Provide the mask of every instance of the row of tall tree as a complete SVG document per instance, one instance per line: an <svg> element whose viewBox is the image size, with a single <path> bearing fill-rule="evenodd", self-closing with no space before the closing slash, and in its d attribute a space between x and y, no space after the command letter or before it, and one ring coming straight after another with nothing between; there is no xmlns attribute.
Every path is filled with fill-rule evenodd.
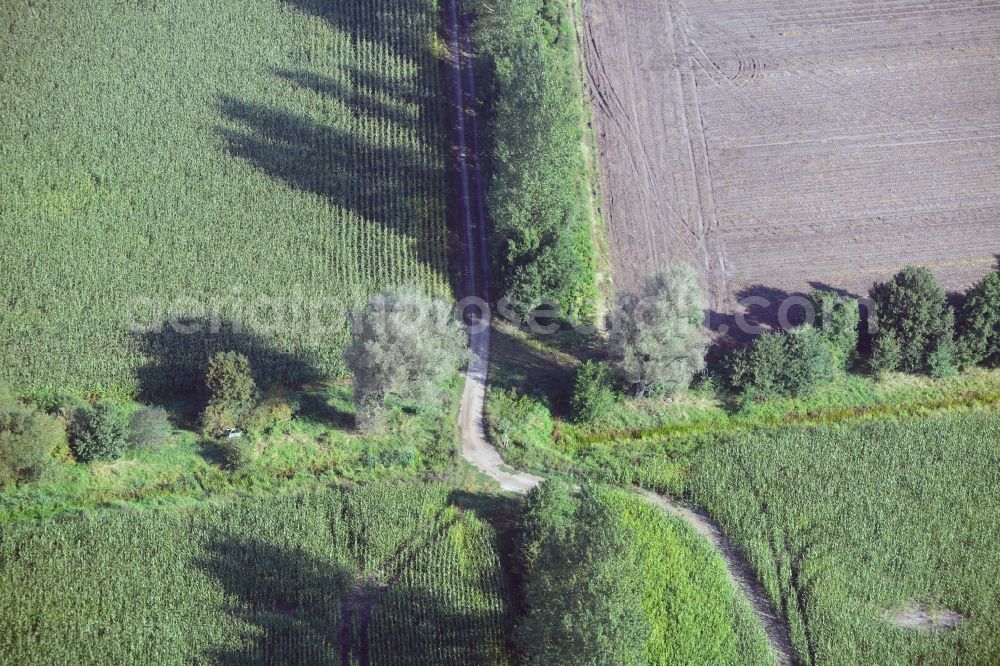
<svg viewBox="0 0 1000 666"><path fill-rule="evenodd" d="M889 281L873 285L869 295L874 307L862 337L862 319L858 300L820 289L807 295L815 317L811 322L790 330L775 330L760 335L750 344L729 352L716 370L732 393L746 403L778 396L800 396L812 392L845 370L865 371L877 376L896 371L946 377L976 365L1000 365L1000 267L957 297L958 306L950 305L948 294L928 268L907 266ZM613 365L589 362L579 368L572 398L573 412L580 421L598 420L613 403L616 384L639 397L654 392L672 396L688 386L699 373L705 372L709 338L703 326L705 303L695 271L686 265L672 266L649 278L640 293L620 296L610 339Z"/></svg>

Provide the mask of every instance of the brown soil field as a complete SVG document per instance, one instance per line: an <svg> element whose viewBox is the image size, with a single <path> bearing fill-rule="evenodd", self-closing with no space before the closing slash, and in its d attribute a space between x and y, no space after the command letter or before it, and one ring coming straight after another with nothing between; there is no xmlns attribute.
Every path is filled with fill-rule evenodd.
<svg viewBox="0 0 1000 666"><path fill-rule="evenodd" d="M602 171L603 207L617 290L634 290L646 276L669 262L686 261L699 268L717 324L742 308L741 299L752 294L773 298L823 285L859 295L906 264L930 265L949 289L963 288L986 273L1000 257L1000 2L979 0L583 0L584 26L582 37Z"/></svg>

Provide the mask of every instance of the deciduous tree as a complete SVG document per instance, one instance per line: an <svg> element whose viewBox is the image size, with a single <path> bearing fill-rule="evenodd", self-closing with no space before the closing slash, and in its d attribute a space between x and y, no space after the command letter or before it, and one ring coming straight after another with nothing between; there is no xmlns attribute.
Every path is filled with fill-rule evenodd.
<svg viewBox="0 0 1000 666"><path fill-rule="evenodd" d="M675 394L689 385L694 375L704 369L708 338L702 327L705 305L704 297L694 270L688 265L673 265L648 279L641 294L624 296L620 300L611 342L622 373L635 389L637 395L644 395L650 388L659 387L669 394Z"/></svg>
<svg viewBox="0 0 1000 666"><path fill-rule="evenodd" d="M376 429L387 398L391 395L422 406L439 401L444 381L468 358L466 335L451 306L444 300L427 296L415 287L407 286L396 291L371 297L363 308L355 314L352 329L352 340L344 354L345 362L355 377L355 403L358 410L359 426L366 430Z"/></svg>

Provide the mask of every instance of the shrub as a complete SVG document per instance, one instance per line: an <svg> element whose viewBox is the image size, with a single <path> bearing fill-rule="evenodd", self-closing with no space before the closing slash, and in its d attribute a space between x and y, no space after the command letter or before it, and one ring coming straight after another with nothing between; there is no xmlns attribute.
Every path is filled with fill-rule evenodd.
<svg viewBox="0 0 1000 666"><path fill-rule="evenodd" d="M956 349L954 344L950 339L944 343L937 346L928 356L928 369L931 376L937 378L943 378L955 376L958 372L956 357Z"/></svg>
<svg viewBox="0 0 1000 666"><path fill-rule="evenodd" d="M226 429L240 427L248 413L253 409L258 398L258 390L252 375L250 364L246 356L236 352L220 352L210 358L206 372L205 383L209 398L207 407L203 415L203 428L206 434L217 437L224 433Z"/></svg>
<svg viewBox="0 0 1000 666"><path fill-rule="evenodd" d="M387 294L372 296L362 310L355 313L352 329L352 341L344 353L345 362L355 376L355 403L358 409L358 425L363 431L379 427L382 418L378 413L384 410L386 398L392 395L411 402L420 407L440 402L443 384L468 357L466 335L461 324L454 316L452 307L444 300L427 296L412 285Z"/></svg>
<svg viewBox="0 0 1000 666"><path fill-rule="evenodd" d="M489 436L494 445L503 450L512 449L526 450L549 445L552 437L553 423L549 410L545 406L531 398L503 388L491 388L487 402L486 419Z"/></svg>
<svg viewBox="0 0 1000 666"><path fill-rule="evenodd" d="M820 330L810 326L804 326L789 332L780 331L764 333L748 348L737 352L731 361L730 377L733 387L745 403L780 396L801 396L809 394L831 380L838 362L830 344Z"/></svg>
<svg viewBox="0 0 1000 666"><path fill-rule="evenodd" d="M210 357L206 373L205 382L209 397L209 403L226 407L238 418L248 412L256 402L258 395L257 387L252 375L250 363L245 355L235 352L221 352Z"/></svg>
<svg viewBox="0 0 1000 666"><path fill-rule="evenodd" d="M871 355L868 364L869 370L875 377L882 377L887 373L899 370L902 358L901 346L894 332L890 330L883 332L874 339Z"/></svg>
<svg viewBox="0 0 1000 666"><path fill-rule="evenodd" d="M66 430L59 420L32 407L19 403L4 386L0 385L0 489L43 478L55 464L53 454L66 447Z"/></svg>
<svg viewBox="0 0 1000 666"><path fill-rule="evenodd" d="M830 344L835 356L838 367L846 367L853 362L857 353L860 321L860 309L856 299L844 297L830 291L815 290L808 297L816 313L815 327L820 330L825 338Z"/></svg>
<svg viewBox="0 0 1000 666"><path fill-rule="evenodd" d="M202 427L205 434L211 437L220 437L228 430L237 428L237 423L231 411L222 405L209 404L206 408L202 416Z"/></svg>
<svg viewBox="0 0 1000 666"><path fill-rule="evenodd" d="M964 367L985 363L992 365L1000 364L1000 267L968 290L960 310L959 323L959 362Z"/></svg>
<svg viewBox="0 0 1000 666"><path fill-rule="evenodd" d="M612 348L618 359L621 372L634 387L637 395L643 395L654 385L660 385L667 394L675 394L689 385L694 375L704 369L708 338L701 327L704 317L705 302L695 271L688 265L674 265L648 279L640 296L630 295L621 298L611 339Z"/></svg>
<svg viewBox="0 0 1000 666"><path fill-rule="evenodd" d="M573 419L580 423L591 423L605 418L613 408L615 401L611 371L608 364L594 361L587 361L578 368L576 373L573 391L570 400Z"/></svg>
<svg viewBox="0 0 1000 666"><path fill-rule="evenodd" d="M255 463L258 458L258 453L256 448L251 439L244 437L225 439L218 443L221 451L222 462L226 469L237 471L245 469Z"/></svg>
<svg viewBox="0 0 1000 666"><path fill-rule="evenodd" d="M146 406L134 413L131 419L128 438L129 442L133 447L151 449L160 446L169 440L172 432L172 426L169 420L166 410L161 407Z"/></svg>
<svg viewBox="0 0 1000 666"><path fill-rule="evenodd" d="M251 411L245 420L245 427L259 432L268 432L281 424L291 422L299 408L298 404L289 398L286 392L279 389L271 392Z"/></svg>
<svg viewBox="0 0 1000 666"><path fill-rule="evenodd" d="M79 409L90 406L86 401L72 393L62 390L44 389L36 392L31 396L31 402L47 414L67 417Z"/></svg>
<svg viewBox="0 0 1000 666"><path fill-rule="evenodd" d="M70 445L78 461L85 462L100 461L118 459L124 452L128 443L128 419L122 410L107 402L100 402L92 407L78 412L75 427L75 432Z"/></svg>
<svg viewBox="0 0 1000 666"><path fill-rule="evenodd" d="M869 293L876 306L877 331L874 337L873 346L878 346L880 336L894 335L899 346L899 369L908 372L931 372L930 357L941 347L950 346L953 340L955 322L953 309L948 305L946 293L929 269L910 266L899 272L888 283L877 283ZM941 350L937 354L938 362L950 352Z"/></svg>

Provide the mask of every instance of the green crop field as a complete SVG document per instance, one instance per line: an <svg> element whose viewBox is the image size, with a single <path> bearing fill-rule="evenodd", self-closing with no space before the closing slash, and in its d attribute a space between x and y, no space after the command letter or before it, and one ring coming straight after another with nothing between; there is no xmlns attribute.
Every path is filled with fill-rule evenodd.
<svg viewBox="0 0 1000 666"><path fill-rule="evenodd" d="M789 619L798 659L807 664L995 663L1000 651L1000 598L995 583L1000 567L1000 417L993 413L972 414L901 422L886 421L822 427L789 427L779 431L742 436L727 444L705 448L689 473L690 495L718 521L727 535L745 550L767 589ZM965 618L953 631L896 626L903 613L919 609L936 618L951 610Z"/></svg>
<svg viewBox="0 0 1000 666"><path fill-rule="evenodd" d="M0 253L0 374L20 392L52 387L121 394L185 387L195 380L209 348L247 351L260 373L286 380L343 372L339 354L348 333L342 303L353 306L366 294L411 281L439 294L448 290L445 160L437 37L437 0L243 0L178 0L171 2L135 0L14 0L0 4L0 232L5 250ZM175 316L201 328L184 336L169 326L154 328Z"/></svg>
<svg viewBox="0 0 1000 666"><path fill-rule="evenodd" d="M308 663L435 664L506 663L504 634L510 623L508 586L501 567L493 529L473 515L450 506L447 489L439 486L373 486L358 490L286 495L208 505L192 513L107 511L64 520L10 522L0 528L0 663Z"/></svg>

